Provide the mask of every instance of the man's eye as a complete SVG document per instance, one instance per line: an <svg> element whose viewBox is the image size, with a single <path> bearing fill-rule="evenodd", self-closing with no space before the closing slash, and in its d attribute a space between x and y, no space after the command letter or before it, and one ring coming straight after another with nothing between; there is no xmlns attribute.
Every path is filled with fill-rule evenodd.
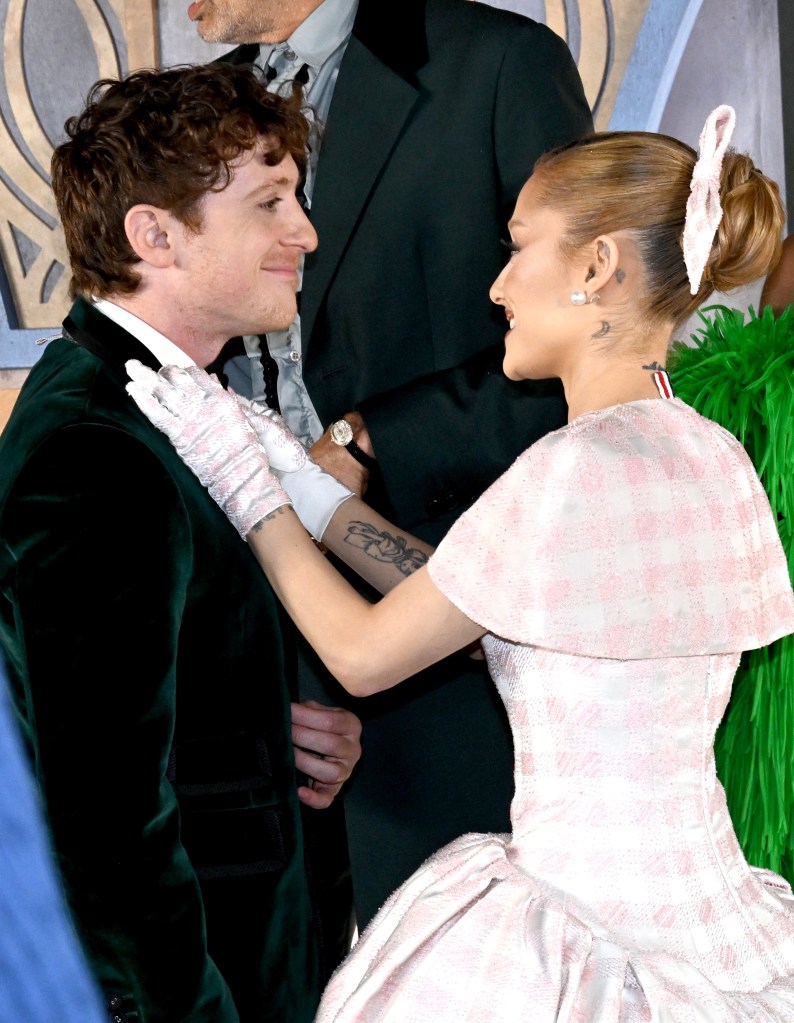
<svg viewBox="0 0 794 1023"><path fill-rule="evenodd" d="M260 207L267 210L274 210L280 202L280 198L274 198L258 204Z"/></svg>

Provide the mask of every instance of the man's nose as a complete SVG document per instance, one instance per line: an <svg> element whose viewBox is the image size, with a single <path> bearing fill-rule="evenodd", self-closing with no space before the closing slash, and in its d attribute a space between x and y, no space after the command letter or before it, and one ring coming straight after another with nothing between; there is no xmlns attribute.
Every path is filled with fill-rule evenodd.
<svg viewBox="0 0 794 1023"><path fill-rule="evenodd" d="M309 252L313 251L317 248L318 242L318 237L315 230L302 206L296 203L297 207L295 219L295 226L294 230L295 238L295 243L299 245L304 251Z"/></svg>

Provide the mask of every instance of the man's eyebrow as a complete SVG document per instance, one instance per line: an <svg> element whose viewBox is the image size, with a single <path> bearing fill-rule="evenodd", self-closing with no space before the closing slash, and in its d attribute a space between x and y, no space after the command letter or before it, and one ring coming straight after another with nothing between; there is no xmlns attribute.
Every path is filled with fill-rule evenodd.
<svg viewBox="0 0 794 1023"><path fill-rule="evenodd" d="M256 186L242 198L244 202L255 198L260 195L268 193L274 188L283 187L294 188L297 184L292 178L285 176L273 179Z"/></svg>

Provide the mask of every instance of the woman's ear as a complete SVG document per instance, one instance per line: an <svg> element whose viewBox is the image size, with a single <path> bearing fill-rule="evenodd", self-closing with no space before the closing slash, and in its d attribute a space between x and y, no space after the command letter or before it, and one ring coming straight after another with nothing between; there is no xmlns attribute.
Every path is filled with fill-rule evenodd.
<svg viewBox="0 0 794 1023"><path fill-rule="evenodd" d="M591 260L588 270L588 287L593 289L597 292L601 291L620 272L620 245L615 235L601 235L594 240L591 249Z"/></svg>
<svg viewBox="0 0 794 1023"><path fill-rule="evenodd" d="M602 300L601 290L613 279L620 281L624 275L619 265L620 253L619 243L615 235L600 235L581 250L574 263L574 274L576 289L571 296L574 305L591 304Z"/></svg>
<svg viewBox="0 0 794 1023"><path fill-rule="evenodd" d="M176 221L172 214L165 210L148 204L137 204L126 213L124 224L127 238L132 248L140 260L156 268L165 268L172 264L176 255L175 245L176 239Z"/></svg>

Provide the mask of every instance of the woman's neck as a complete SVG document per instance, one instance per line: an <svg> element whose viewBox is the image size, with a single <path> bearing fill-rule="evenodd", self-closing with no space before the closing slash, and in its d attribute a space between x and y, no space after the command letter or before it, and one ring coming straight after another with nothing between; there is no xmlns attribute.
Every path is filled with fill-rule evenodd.
<svg viewBox="0 0 794 1023"><path fill-rule="evenodd" d="M654 375L665 370L665 360L670 336L666 336L663 342L645 347L646 354L621 355L612 357L598 351L580 362L563 380L569 411L569 422L583 414L623 403L645 399L658 399L662 397Z"/></svg>

